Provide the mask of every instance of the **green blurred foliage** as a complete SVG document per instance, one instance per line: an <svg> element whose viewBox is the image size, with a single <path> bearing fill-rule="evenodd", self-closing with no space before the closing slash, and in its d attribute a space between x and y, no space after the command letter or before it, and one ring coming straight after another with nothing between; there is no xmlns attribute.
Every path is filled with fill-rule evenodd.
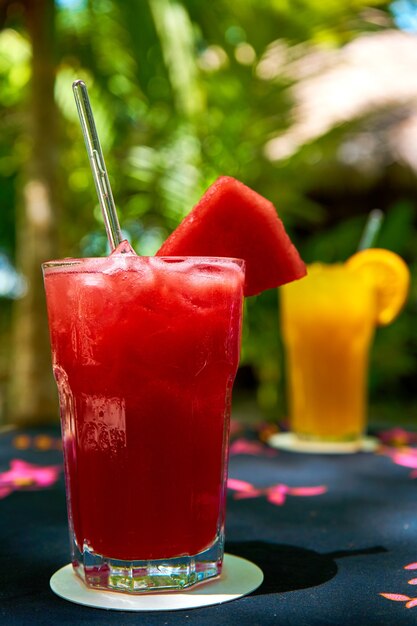
<svg viewBox="0 0 417 626"><path fill-rule="evenodd" d="M288 230L305 260L338 261L354 253L369 211L377 205L387 214L378 243L403 255L415 271L415 184L403 186L401 176L359 177L337 161L338 149L344 137L361 126L360 119L335 129L297 151L292 157L275 163L267 158L264 148L268 140L291 126L293 112L289 89L294 79L281 75L270 80L259 75L258 65L278 43L287 45L294 57L302 58L313 45L326 50L340 47L362 34L392 27L388 2L381 0L247 0L238 2L185 0L83 0L57 3L56 98L60 114L59 161L57 165L62 200L59 223L59 245L62 256L106 255L107 244L70 85L78 77L87 83L123 229L139 254L153 254L209 185L220 173L237 177L274 202ZM29 148L24 125L30 75L30 49L21 12L11 10L0 33L0 182L2 199L0 246L13 260L16 223L16 213L23 165ZM247 302L241 364L251 366L258 381L258 400L263 413L274 420L285 412L282 348L278 331L278 295L273 290ZM417 359L416 343L412 329L417 296L414 285L406 311L390 328L378 330L372 358L371 401L395 404L394 397L415 401L412 379ZM383 193L386 184L391 185L389 194Z"/></svg>

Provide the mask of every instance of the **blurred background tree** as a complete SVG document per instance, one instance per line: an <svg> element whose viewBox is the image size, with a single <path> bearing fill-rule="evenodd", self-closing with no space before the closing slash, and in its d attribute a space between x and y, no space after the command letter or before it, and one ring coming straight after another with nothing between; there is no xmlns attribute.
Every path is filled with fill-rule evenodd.
<svg viewBox="0 0 417 626"><path fill-rule="evenodd" d="M195 0L0 0L0 185L2 201L0 240L0 417L3 422L36 423L58 419L56 394L51 374L40 263L54 256L106 255L107 243L71 90L72 81L82 77L88 85L122 226L138 254L152 254L219 174L235 176L274 202L289 232L305 260L341 261L355 251L370 209L381 207L386 216L378 244L402 254L416 276L416 245L415 216L417 173L417 87L412 79L417 69L416 4L411 0L384 1L380 0L300 0L296 5L279 0L255 0L199 2ZM247 301L241 368L237 379L237 410L248 410L260 419L280 420L285 416L284 373L278 321L278 295L274 290ZM414 381L417 353L412 325L417 300L414 287L405 311L391 327L378 331L372 356L370 384L371 415L379 420L411 422L416 408Z"/></svg>

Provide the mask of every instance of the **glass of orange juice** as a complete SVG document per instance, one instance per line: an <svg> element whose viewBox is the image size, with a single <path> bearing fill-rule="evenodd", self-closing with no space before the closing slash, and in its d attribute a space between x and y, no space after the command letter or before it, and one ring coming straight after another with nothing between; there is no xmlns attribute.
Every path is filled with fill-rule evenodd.
<svg viewBox="0 0 417 626"><path fill-rule="evenodd" d="M286 357L287 389L290 429L299 444L310 450L352 451L359 449L367 424L367 389L369 354L376 326L389 324L396 317L405 302L408 291L409 273L407 266L399 256L387 250L373 248L356 253L346 263L332 264L313 263L309 266L307 277L281 288L281 328Z"/></svg>

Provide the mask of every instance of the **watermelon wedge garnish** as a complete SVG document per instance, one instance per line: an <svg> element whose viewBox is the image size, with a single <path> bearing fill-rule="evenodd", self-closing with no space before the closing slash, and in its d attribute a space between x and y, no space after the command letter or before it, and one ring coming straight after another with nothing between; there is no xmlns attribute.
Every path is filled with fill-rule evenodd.
<svg viewBox="0 0 417 626"><path fill-rule="evenodd" d="M306 273L306 267L294 245L293 245L273 204L264 197L232 177L223 176L217 179L208 189L197 204L167 239L156 254L160 256L214 256L240 258L246 261L245 296L255 295L267 289L276 287L303 277Z"/></svg>

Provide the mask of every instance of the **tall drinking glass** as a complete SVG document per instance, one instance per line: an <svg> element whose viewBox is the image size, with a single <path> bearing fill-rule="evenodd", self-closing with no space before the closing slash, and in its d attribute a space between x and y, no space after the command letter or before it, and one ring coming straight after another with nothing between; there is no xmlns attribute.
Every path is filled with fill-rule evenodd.
<svg viewBox="0 0 417 626"><path fill-rule="evenodd" d="M375 322L375 292L367 278L344 264L325 265L316 263L308 266L308 275L302 280L281 287L281 327L286 356L287 394L289 409L290 428L298 440L307 444L334 444L353 449L357 448L366 428L367 414L367 387L369 351L374 334Z"/></svg>
<svg viewBox="0 0 417 626"><path fill-rule="evenodd" d="M224 258L139 257L132 254L113 254L106 258L68 259L43 264L54 372L60 400L69 525L73 568L88 587L132 593L181 589L218 576L221 572L224 540L225 494L227 470L228 432L232 387L238 365L241 331L244 275L244 261Z"/></svg>

